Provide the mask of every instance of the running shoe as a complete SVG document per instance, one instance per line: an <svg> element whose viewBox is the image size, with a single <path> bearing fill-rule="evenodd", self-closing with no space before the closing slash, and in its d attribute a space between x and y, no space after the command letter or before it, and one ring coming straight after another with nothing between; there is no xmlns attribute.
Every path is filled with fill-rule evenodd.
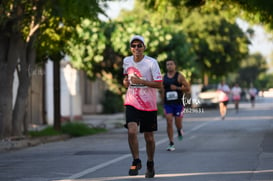
<svg viewBox="0 0 273 181"><path fill-rule="evenodd" d="M129 170L129 175L132 176L138 175L138 169L139 171L142 167L141 160L134 160L132 163L132 165Z"/></svg>
<svg viewBox="0 0 273 181"><path fill-rule="evenodd" d="M178 138L181 142L183 140L183 136L184 134L183 130L178 130Z"/></svg>
<svg viewBox="0 0 273 181"><path fill-rule="evenodd" d="M155 174L154 166L154 162L152 161L147 161L147 170L145 174L145 178L153 178Z"/></svg>
<svg viewBox="0 0 273 181"><path fill-rule="evenodd" d="M166 150L169 151L174 151L175 149L174 145L169 145Z"/></svg>

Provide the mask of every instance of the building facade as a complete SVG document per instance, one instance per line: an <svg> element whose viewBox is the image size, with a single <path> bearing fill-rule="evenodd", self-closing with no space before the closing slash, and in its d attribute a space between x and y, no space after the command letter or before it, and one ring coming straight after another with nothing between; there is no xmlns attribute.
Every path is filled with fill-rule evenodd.
<svg viewBox="0 0 273 181"><path fill-rule="evenodd" d="M85 73L72 67L69 61L60 61L60 92L61 116L62 122L66 122L72 120L82 120L82 115L94 114L98 114L102 112L102 108L101 101L103 97L104 92L107 88L106 84L102 80L98 79L94 81L89 80ZM31 84L29 91L28 105L27 110L27 120L30 125L37 125L44 124L53 125L54 121L54 83L53 62L49 59L44 66L38 66L34 69L30 71L32 79ZM15 74L13 93L14 97L13 102L15 102L16 94L18 87L19 82L18 80L18 76Z"/></svg>

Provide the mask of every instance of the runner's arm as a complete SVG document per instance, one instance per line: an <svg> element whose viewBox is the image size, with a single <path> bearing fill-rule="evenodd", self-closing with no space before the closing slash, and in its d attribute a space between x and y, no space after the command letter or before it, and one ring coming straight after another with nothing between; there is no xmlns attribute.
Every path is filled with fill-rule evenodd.
<svg viewBox="0 0 273 181"><path fill-rule="evenodd" d="M186 79L183 75L179 73L178 78L178 82L182 84L182 86L178 86L177 89L177 90L187 93L191 92L190 91L190 85Z"/></svg>
<svg viewBox="0 0 273 181"><path fill-rule="evenodd" d="M158 88L159 89L163 87L162 81L151 81L140 79L139 77L135 76L133 77L131 77L131 82L135 84L140 84L150 87L154 88Z"/></svg>
<svg viewBox="0 0 273 181"><path fill-rule="evenodd" d="M123 84L125 88L128 88L129 86L128 74L127 76L126 74L123 80Z"/></svg>
<svg viewBox="0 0 273 181"><path fill-rule="evenodd" d="M161 99L161 103L163 104L164 103L165 95L165 90L163 85L159 90L160 95ZM163 82L163 84L164 84L164 83Z"/></svg>

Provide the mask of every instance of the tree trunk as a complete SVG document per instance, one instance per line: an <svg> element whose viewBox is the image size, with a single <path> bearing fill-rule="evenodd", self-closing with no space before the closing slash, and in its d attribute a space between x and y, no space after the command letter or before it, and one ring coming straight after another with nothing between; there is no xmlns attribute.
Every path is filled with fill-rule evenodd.
<svg viewBox="0 0 273 181"><path fill-rule="evenodd" d="M0 136L1 138L11 136L12 124L12 107L13 93L12 95L13 89L14 72L19 56L19 54L18 49L19 51L20 36L16 33L11 33L8 28L1 30L0 33L0 88Z"/></svg>
<svg viewBox="0 0 273 181"><path fill-rule="evenodd" d="M21 136L22 134L22 130L23 126L24 116L26 111L27 103L28 92L29 82L28 80L20 81L20 83L18 89L17 98L15 104L15 106L13 110L12 129L12 135L15 136Z"/></svg>
<svg viewBox="0 0 273 181"><path fill-rule="evenodd" d="M57 62L55 59L54 64L54 96L54 129L60 131L61 129L61 118L60 101L60 63L58 58Z"/></svg>
<svg viewBox="0 0 273 181"><path fill-rule="evenodd" d="M11 127L12 113L12 91L13 75L8 75L7 70L7 65L2 65L4 64L0 65L0 138L2 138L7 137L11 135L11 131L12 125Z"/></svg>
<svg viewBox="0 0 273 181"><path fill-rule="evenodd" d="M19 66L17 70L19 79L19 86L17 94L17 98L15 104L14 110L13 111L12 128L12 132L13 136L20 136L22 135L23 125L24 122L28 121L23 119L27 118L25 117L28 100L29 87L30 87L32 72L35 62L35 49L32 44L35 37L34 35L31 40L27 43L26 44L22 38L22 43L20 49L20 59Z"/></svg>
<svg viewBox="0 0 273 181"><path fill-rule="evenodd" d="M27 119L28 114L29 113L25 112L23 123L23 133L24 135L28 134L28 132L29 128L28 130L29 123Z"/></svg>
<svg viewBox="0 0 273 181"><path fill-rule="evenodd" d="M43 78L42 82L43 81L42 87L43 85L42 92L43 90L42 99L42 122L45 126L47 123L47 118L46 103L46 77L44 72L42 76ZM43 61L43 70L45 70L45 64Z"/></svg>

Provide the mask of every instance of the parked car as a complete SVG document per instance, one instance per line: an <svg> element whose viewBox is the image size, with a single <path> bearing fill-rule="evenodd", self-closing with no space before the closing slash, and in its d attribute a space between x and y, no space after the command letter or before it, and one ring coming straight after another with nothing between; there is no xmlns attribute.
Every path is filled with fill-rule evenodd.
<svg viewBox="0 0 273 181"><path fill-rule="evenodd" d="M205 86L203 86L200 93L199 92L198 98L201 107L214 107L218 106L219 101L218 98L217 85L213 84Z"/></svg>

